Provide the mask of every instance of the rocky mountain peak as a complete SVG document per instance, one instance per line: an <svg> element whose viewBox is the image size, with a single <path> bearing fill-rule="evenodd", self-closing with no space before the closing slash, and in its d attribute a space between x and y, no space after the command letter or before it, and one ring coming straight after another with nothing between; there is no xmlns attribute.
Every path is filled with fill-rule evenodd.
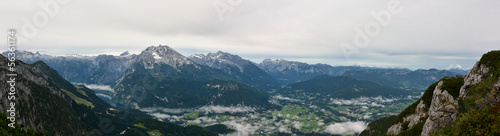
<svg viewBox="0 0 500 136"><path fill-rule="evenodd" d="M158 64L160 65L164 64L172 66L175 69L184 65L194 64L193 63L193 62L186 57L176 51L168 46L164 45L161 45L157 46L151 46L149 47L140 54L138 58L139 62L143 64L146 69L152 69L154 68L154 64Z"/></svg>
<svg viewBox="0 0 500 136"><path fill-rule="evenodd" d="M123 57L124 56L129 56L131 54L127 51L124 52L119 55Z"/></svg>
<svg viewBox="0 0 500 136"><path fill-rule="evenodd" d="M205 55L203 54L194 54L188 57L189 58L192 59L190 58L199 59L204 59L205 57Z"/></svg>
<svg viewBox="0 0 500 136"><path fill-rule="evenodd" d="M239 59L243 59L240 56L231 54L226 52L219 51L216 53L211 53L207 54L206 58L207 57L208 57L212 59L223 59L228 60Z"/></svg>
<svg viewBox="0 0 500 136"><path fill-rule="evenodd" d="M240 57L241 56L231 54L226 52L219 51L215 53L208 53L206 56L202 54L197 54L189 56L190 59L197 63L209 66L210 67L218 69L223 69L227 68L228 65L238 67L239 71L243 72L245 68L245 66L250 65L251 62Z"/></svg>
<svg viewBox="0 0 500 136"><path fill-rule="evenodd" d="M14 53L16 54L16 58L21 60L30 61L36 61L42 59L46 59L55 58L52 56L48 55L39 53L38 51L35 53L27 51L16 50ZM6 51L2 53L3 56L7 56L10 52Z"/></svg>
<svg viewBox="0 0 500 136"><path fill-rule="evenodd" d="M277 59L273 60L268 58L268 59L263 60L262 64L267 64L271 63L275 64L282 63L286 63L290 62L290 61L282 59Z"/></svg>
<svg viewBox="0 0 500 136"><path fill-rule="evenodd" d="M315 66L318 66L316 65L310 65L306 63L298 62L294 61L290 61L282 59L270 60L272 59L266 59L261 63L260 62L259 67L267 72L281 72L285 70L289 70L301 73L313 73L315 70Z"/></svg>

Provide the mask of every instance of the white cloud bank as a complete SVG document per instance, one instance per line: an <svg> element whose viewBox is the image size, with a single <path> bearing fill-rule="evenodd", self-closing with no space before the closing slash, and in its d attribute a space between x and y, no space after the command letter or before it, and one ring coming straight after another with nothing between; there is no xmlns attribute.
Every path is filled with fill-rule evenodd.
<svg viewBox="0 0 500 136"><path fill-rule="evenodd" d="M232 106L226 107L228 106L209 105L211 106L204 106L199 108L198 110L205 113L244 113L253 112L257 109L253 107L243 106Z"/></svg>
<svg viewBox="0 0 500 136"><path fill-rule="evenodd" d="M222 123L222 124L226 125L231 128L236 130L236 132L228 134L226 135L231 136L245 136L253 134L261 127L247 123L236 121L227 121Z"/></svg>
<svg viewBox="0 0 500 136"><path fill-rule="evenodd" d="M283 96L279 95L274 96L272 97L273 99L282 100L293 102L300 101L297 99L295 99Z"/></svg>
<svg viewBox="0 0 500 136"><path fill-rule="evenodd" d="M197 108L167 108L153 107L149 107L145 108L137 107L136 108L144 112L152 113L156 112L160 112L176 114L185 113L196 111L199 111L203 113L244 113L253 112L258 109L254 107L244 106L227 106L211 105L207 105Z"/></svg>
<svg viewBox="0 0 500 136"><path fill-rule="evenodd" d="M331 102L337 105L357 105L373 107L384 107L384 103L385 104L391 103L398 100L408 99L419 98L416 96L409 96L402 98L387 98L380 96L376 96L378 97L362 97L351 99L340 99L334 98L336 99L330 98Z"/></svg>
<svg viewBox="0 0 500 136"><path fill-rule="evenodd" d="M83 85L90 89L95 90L101 90L114 92L114 91L109 85L105 85L89 84L85 84Z"/></svg>
<svg viewBox="0 0 500 136"><path fill-rule="evenodd" d="M323 131L326 133L337 135L350 135L358 133L358 134L362 132L367 126L367 123L361 121L357 121L355 122L345 122L332 124L326 127L327 128Z"/></svg>

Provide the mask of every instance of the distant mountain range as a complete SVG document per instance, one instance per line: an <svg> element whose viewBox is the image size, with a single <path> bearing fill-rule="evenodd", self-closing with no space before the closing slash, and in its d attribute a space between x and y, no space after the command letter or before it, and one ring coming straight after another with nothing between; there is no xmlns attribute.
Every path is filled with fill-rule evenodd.
<svg viewBox="0 0 500 136"><path fill-rule="evenodd" d="M349 66L333 66L325 64L315 64L313 65L305 63L280 59L276 60L266 59L258 64L235 55L220 51L216 53L210 53L206 55L200 54L195 54L188 57L185 57L168 46L163 46L169 49L138 58L138 55L125 52L118 56L109 55L89 56L74 55L58 56L43 55L38 52L34 53L25 51L16 51L17 58L24 61L29 64L38 61L43 61L60 73L66 79L72 82L79 83L110 85L114 84L137 60L141 60L148 67L154 67L154 64L159 64L154 60L161 60L162 56L170 59L162 63L169 65L174 69L185 64L189 64L195 67L206 66L217 69L229 76L225 79L231 79L245 84L249 86L264 90L279 89L281 86L302 81L306 81L319 75L342 76L352 76L358 78L375 82L381 84L403 86L408 86L418 88L422 88L444 76L464 75L469 71L460 69L440 70L434 69L413 71L408 69L400 68L384 68ZM410 81L410 79L416 79L416 81ZM1 53L5 55L7 52ZM182 74L187 72L179 72Z"/></svg>
<svg viewBox="0 0 500 136"><path fill-rule="evenodd" d="M17 135L46 135L55 136L78 135L149 135L148 131L157 131L167 135L215 135L206 129L195 126L184 127L168 122L161 122L142 112L134 109L113 107L108 104L96 96L94 92L84 86L74 85L67 81L53 69L43 62L39 61L32 64L27 64L21 61L16 61L15 72L16 76L15 89L16 87L15 111L6 115L3 111L7 111L11 104L7 99L0 100L0 116L4 118L0 122L0 131L2 134ZM0 56L0 78L7 79L7 74L13 73L8 70L7 64L9 60L3 56ZM4 117L14 115L13 112L16 116L16 130L6 126L11 122ZM7 89L1 89L1 94L8 94ZM0 87L7 88L7 84L0 84Z"/></svg>
<svg viewBox="0 0 500 136"><path fill-rule="evenodd" d="M308 80L319 75L324 75L337 76L342 75L345 71L359 70L366 69L366 68L355 66L339 66L335 67L330 65L324 64L318 64L312 65L305 63L280 59L278 60L264 59L258 66L268 73L277 78L284 84L288 84L303 81Z"/></svg>
<svg viewBox="0 0 500 136"><path fill-rule="evenodd" d="M404 70L380 69L363 69L365 70L348 71L342 74L342 76L348 76L370 81L380 84L388 86L399 86L417 88L425 88L429 85L433 83L443 77L453 77L461 74L454 73L446 70L428 69L430 70L419 69L414 71Z"/></svg>
<svg viewBox="0 0 500 136"><path fill-rule="evenodd" d="M31 63L41 60L54 69L65 79L71 82L92 84L111 85L115 91L112 101L131 107L151 107L155 106L173 108L197 107L209 104L220 105L239 105L243 104L260 107L270 107L264 99L268 98L266 91L276 92L281 89L283 94L282 86L294 87L307 83L311 79L327 85L343 80L356 81L354 85L362 86L367 83L374 87L378 84L388 87L398 88L402 87L417 88L423 88L443 77L452 77L459 74L444 70L431 69L427 70L391 69L385 69L369 67L349 66L334 66L323 64L310 64L292 61L267 59L258 64L235 55L220 51L215 53L204 54L197 54L186 57L166 45L148 47L138 55L125 52L118 56L109 55L89 56L72 55L60 56L53 56L17 50L16 54L18 59ZM329 78L321 80L312 79L320 75L337 76L345 76L342 78ZM255 97L245 98L240 95L255 94ZM221 96L229 98L242 98L238 100L220 99ZM218 82L216 89L209 87L214 82ZM229 86L237 87L228 90L235 93L227 93ZM393 95L399 95L399 91L394 91ZM185 99L196 95L196 99ZM148 99L148 101L139 101L143 99ZM227 88L223 92L222 88ZM388 91L393 89L384 89ZM334 89L329 91L340 90Z"/></svg>
<svg viewBox="0 0 500 136"><path fill-rule="evenodd" d="M294 98L300 97L300 95L312 96L316 97L315 99L325 99L335 98L348 99L360 97L372 97L381 96L389 98L398 97L404 97L410 94L411 92L387 86L384 86L370 81L360 80L352 77L348 77L340 76L334 77L326 75L322 75L309 80L291 84L289 86L285 87L279 91L280 94Z"/></svg>

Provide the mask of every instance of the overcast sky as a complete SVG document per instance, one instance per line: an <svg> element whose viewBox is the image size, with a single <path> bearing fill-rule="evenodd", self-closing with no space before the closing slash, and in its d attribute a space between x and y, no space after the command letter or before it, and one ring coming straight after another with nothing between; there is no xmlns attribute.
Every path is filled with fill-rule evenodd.
<svg viewBox="0 0 500 136"><path fill-rule="evenodd" d="M130 0L89 0L81 1L71 0L59 1L55 4L40 4L44 2L54 3L54 0L0 0L0 31L6 31L11 28L18 30L17 37L25 40L18 41L18 50L39 51L44 54L56 55L73 54L118 54L125 51L138 54L147 47L153 45L169 45L186 56L199 53L215 52L219 50L235 54L258 63L266 58L295 60L310 63L324 63L332 65L357 65L366 66L418 68L437 68L442 69L459 66L469 68L485 53L491 50L500 49L500 1L496 0L475 1L471 0L404 0L396 1L382 0L372 1L332 0L318 0L312 1L298 0L155 0L144 1ZM0 36L7 37L3 32Z"/></svg>

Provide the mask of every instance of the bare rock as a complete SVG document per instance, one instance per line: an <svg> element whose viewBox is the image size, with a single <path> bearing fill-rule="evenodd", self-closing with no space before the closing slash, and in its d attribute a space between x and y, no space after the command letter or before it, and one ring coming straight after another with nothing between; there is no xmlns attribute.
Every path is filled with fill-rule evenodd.
<svg viewBox="0 0 500 136"><path fill-rule="evenodd" d="M422 131L421 135L426 136L430 134L433 130L438 130L446 126L452 125L459 113L459 108L458 101L454 99L452 95L449 94L447 90L441 90L442 84L443 86L443 81L440 81L436 87L434 91L433 96L430 107L428 113L429 116L424 125Z"/></svg>
<svg viewBox="0 0 500 136"><path fill-rule="evenodd" d="M393 125L388 129L387 134L391 135L395 135L399 134L402 130L403 129L402 127L402 123L400 122L398 123L394 125Z"/></svg>
<svg viewBox="0 0 500 136"><path fill-rule="evenodd" d="M415 113L407 116L403 118L403 122L409 122L407 128L411 128L415 125L419 123L421 119L426 117L427 116L427 112L424 110L425 106L425 105L421 99L415 110ZM392 135L396 135L402 132L403 130L402 122L398 122L397 124L393 125L388 129L387 134Z"/></svg>
<svg viewBox="0 0 500 136"><path fill-rule="evenodd" d="M487 78L491 69L491 67L487 67L483 64L479 64L479 62L476 62L475 66L470 71L464 78L464 85L461 87L460 92L460 96L461 98L465 98L467 95L469 91L469 88L478 83L482 81L483 79Z"/></svg>

